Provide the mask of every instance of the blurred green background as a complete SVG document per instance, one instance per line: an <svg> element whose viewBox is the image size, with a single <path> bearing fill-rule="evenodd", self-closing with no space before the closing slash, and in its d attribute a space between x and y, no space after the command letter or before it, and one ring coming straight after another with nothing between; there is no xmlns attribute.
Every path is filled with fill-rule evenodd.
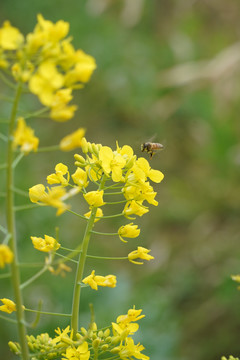
<svg viewBox="0 0 240 360"><path fill-rule="evenodd" d="M122 256L140 245L151 249L156 260L142 266L110 261L105 264L89 262L87 272L94 267L103 274L114 273L118 278L118 286L114 289L104 289L95 293L88 288L83 293L81 323L86 327L90 319L88 303L93 302L97 324L104 327L135 304L147 316L141 320L137 338L146 348L145 352L153 360L191 360L219 359L223 354L239 356L240 306L240 293L229 275L239 273L240 197L239 183L240 177L240 124L239 120L240 106L240 2L231 0L194 1L162 0L67 0L36 1L0 0L0 21L9 20L26 35L35 26L37 13L54 22L61 19L69 22L74 45L95 57L98 67L85 89L77 93L75 101L80 107L75 119L67 123L57 123L48 120L34 121L34 126L43 146L57 144L62 137L81 126L87 127L87 140L115 147L116 139L120 145L130 144L137 155L141 157L140 144L155 135L155 140L165 144L165 150L153 157L150 165L166 174L164 181L155 187L160 204L137 222L142 228L140 239L130 239L127 245L114 238L93 238L90 253ZM60 226L60 242L68 248L77 244L83 231L82 225L73 215L65 214L55 219L55 209L40 208L18 213L17 222L19 235L20 259L24 261L41 261L45 257L32 248L30 236L54 235L55 227ZM71 312L72 273L63 278L46 274L24 291L25 306L36 308L40 298L44 300L43 311ZM25 190L37 183L44 183L47 175L53 172L56 163L63 162L73 168L73 153L57 153L47 155L42 153L26 156L17 170L17 186ZM2 359L15 359L8 351L7 342L16 339L14 326L0 319L0 346ZM38 329L31 330L33 334L49 331L51 335L57 326L64 327L68 322L59 319L42 316ZM1 280L0 297L11 297L11 289L7 280ZM113 231L123 223L119 221L98 226L103 230ZM1 116L9 117L9 105L1 103ZM38 270L23 268L23 281ZM29 109L39 105L36 99L34 104L26 103ZM4 176L1 171L1 192L4 185ZM4 213L4 201L1 197L1 212ZM4 152L1 144L1 159ZM17 198L19 205L23 199ZM1 93L5 89L0 85Z"/></svg>

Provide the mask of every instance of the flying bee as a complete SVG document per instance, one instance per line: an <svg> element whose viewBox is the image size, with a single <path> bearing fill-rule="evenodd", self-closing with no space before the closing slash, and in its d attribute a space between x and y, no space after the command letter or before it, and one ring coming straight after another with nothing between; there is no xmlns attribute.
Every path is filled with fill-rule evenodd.
<svg viewBox="0 0 240 360"><path fill-rule="evenodd" d="M141 150L142 152L145 151L150 154L150 158L152 158L152 157L156 151L161 150L162 150L164 146L161 144L159 143L147 142L142 144L141 145Z"/></svg>

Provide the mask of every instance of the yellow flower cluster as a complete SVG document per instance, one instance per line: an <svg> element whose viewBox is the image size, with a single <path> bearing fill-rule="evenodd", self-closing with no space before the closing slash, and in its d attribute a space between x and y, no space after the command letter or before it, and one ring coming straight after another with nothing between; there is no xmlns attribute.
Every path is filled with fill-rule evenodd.
<svg viewBox="0 0 240 360"><path fill-rule="evenodd" d="M103 329L98 330L96 322L91 323L88 330L81 326L81 331L77 333L75 339L73 339L73 332L68 325L65 329L60 329L59 327L55 330L56 336L52 339L48 333L43 333L34 337L33 335L27 336L29 350L30 350L32 354L41 354L42 359L46 353L46 358L61 358L64 360L87 360L96 358L99 353L106 359L116 358L116 354L120 359L131 360L134 358L141 360L147 360L150 358L143 354L144 347L139 343L135 345L131 335L137 331L139 327L137 321L145 316L141 315L142 309L138 310L134 309L129 309L127 314L118 316L116 323L112 323L112 327L108 327ZM9 346L15 354L19 354L21 351L19 344L15 342L9 342Z"/></svg>
<svg viewBox="0 0 240 360"><path fill-rule="evenodd" d="M161 182L164 176L160 171L152 169L146 159L142 158L136 158L131 147L126 145L121 148L117 145L117 149L114 151L109 147L98 144L91 144L87 142L85 138L81 138L83 152L87 153L86 158L78 154L75 155L77 169L71 176L74 183L75 193L72 188L70 193L66 193L65 187L69 185L70 175L67 166L61 163L57 164L55 168L55 173L48 175L47 180L50 185L60 185L51 189L48 188L48 193L46 193L44 185L39 184L30 189L30 199L34 202L40 202L58 208L58 215L64 212L68 207L63 204L62 200L72 196L80 191L83 192L83 196L90 208L98 208L106 204L103 198L105 193L105 189L100 189L100 182L111 180L122 185L122 195L125 197L126 201L122 214L126 217L132 219L131 215L136 215L141 216L149 211L148 207L142 203L146 201L150 204L157 206L158 202L155 199L156 194L149 182L148 178L152 181L157 183ZM120 238L123 242L123 237L138 237L139 231L132 223L118 230ZM87 192L86 189L89 184L89 180L97 185L99 189ZM69 145L71 142L71 135L68 139Z"/></svg>
<svg viewBox="0 0 240 360"><path fill-rule="evenodd" d="M12 26L7 20L0 29L0 68L5 69L11 68L12 74L16 81L27 83L30 90L33 94L37 95L41 103L50 109L50 116L53 120L60 121L66 121L72 118L78 106L69 104L73 97L72 92L75 89L81 88L90 78L96 67L94 58L80 50L75 50L71 42L71 37L68 37L69 27L69 23L65 22L61 20L54 24L50 20L45 20L40 13L37 17L37 24L32 33L29 33L25 39L18 29Z"/></svg>

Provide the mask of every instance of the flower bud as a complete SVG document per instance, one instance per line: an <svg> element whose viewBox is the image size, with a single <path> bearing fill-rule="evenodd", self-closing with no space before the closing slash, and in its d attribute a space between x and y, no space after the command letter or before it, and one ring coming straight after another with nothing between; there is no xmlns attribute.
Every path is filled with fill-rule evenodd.
<svg viewBox="0 0 240 360"><path fill-rule="evenodd" d="M85 160L84 157L79 154L75 154L74 156L75 160L83 164L85 164Z"/></svg>
<svg viewBox="0 0 240 360"><path fill-rule="evenodd" d="M108 351L106 350L110 347L109 346L108 344L104 344L103 346L102 344L101 350L104 351Z"/></svg>
<svg viewBox="0 0 240 360"><path fill-rule="evenodd" d="M88 335L88 331L83 327L81 327L81 331L83 335L83 336L87 336Z"/></svg>
<svg viewBox="0 0 240 360"><path fill-rule="evenodd" d="M111 343L114 344L116 344L120 342L121 340L120 336L113 336L111 339Z"/></svg>
<svg viewBox="0 0 240 360"><path fill-rule="evenodd" d="M101 338L105 335L104 334L102 330L101 329L98 333L98 337Z"/></svg>
<svg viewBox="0 0 240 360"><path fill-rule="evenodd" d="M83 153L87 153L89 151L88 148L88 143L85 137L83 137L82 140L82 144L81 145Z"/></svg>
<svg viewBox="0 0 240 360"><path fill-rule="evenodd" d="M11 341L9 341L8 344L9 348L10 346L11 351L17 355L19 355L21 353L20 350L19 345Z"/></svg>
<svg viewBox="0 0 240 360"><path fill-rule="evenodd" d="M89 142L87 143L88 147L88 152L93 153L93 150L92 143Z"/></svg>
<svg viewBox="0 0 240 360"><path fill-rule="evenodd" d="M92 343L93 348L96 350L98 348L101 341L99 338L96 338Z"/></svg>
<svg viewBox="0 0 240 360"><path fill-rule="evenodd" d="M107 336L109 337L106 337L105 342L107 342L107 343L112 341L112 337L111 336Z"/></svg>
<svg viewBox="0 0 240 360"><path fill-rule="evenodd" d="M93 143L92 146L92 150L95 155L98 155L99 151L99 148L97 144Z"/></svg>

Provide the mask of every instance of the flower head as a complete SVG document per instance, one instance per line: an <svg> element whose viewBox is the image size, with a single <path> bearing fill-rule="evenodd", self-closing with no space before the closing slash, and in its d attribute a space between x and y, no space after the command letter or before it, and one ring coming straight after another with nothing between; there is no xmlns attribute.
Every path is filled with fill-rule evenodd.
<svg viewBox="0 0 240 360"><path fill-rule="evenodd" d="M68 184L70 175L69 174L68 167L65 165L61 163L60 163L56 165L55 170L56 171L55 174L50 174L47 178L47 182L52 185L53 184L60 184L63 186L67 186ZM63 177L67 174L67 178Z"/></svg>
<svg viewBox="0 0 240 360"><path fill-rule="evenodd" d="M59 249L60 245L55 238L52 237L47 235L44 235L44 239L40 237L37 237L31 236L31 239L35 249L39 250L44 252L55 251L58 249Z"/></svg>
<svg viewBox="0 0 240 360"><path fill-rule="evenodd" d="M31 127L27 126L25 121L24 118L20 117L18 119L17 127L13 135L14 139L13 141L13 145L14 147L21 146L21 151L27 154L28 153L33 150L33 151L37 151L39 142L39 139L35 136L34 135L34 131Z"/></svg>
<svg viewBox="0 0 240 360"><path fill-rule="evenodd" d="M143 262L139 262L133 260L138 259L150 260L155 258L147 253L149 253L151 251L143 247L138 247L137 250L135 250L129 253L128 256L129 261L135 264L143 264Z"/></svg>
<svg viewBox="0 0 240 360"><path fill-rule="evenodd" d="M131 238L135 238L139 236L140 232L140 230L137 225L133 225L133 223L131 223L124 226L121 226L118 231L119 236L121 241L126 242L128 242L122 238L124 237Z"/></svg>
<svg viewBox="0 0 240 360"><path fill-rule="evenodd" d="M116 286L116 277L115 275L111 275L103 276L95 275L95 270L93 270L91 274L82 280L82 282L89 285L92 289L97 290L98 290L98 286L109 287L113 288L114 287Z"/></svg>
<svg viewBox="0 0 240 360"><path fill-rule="evenodd" d="M19 48L22 44L24 40L24 38L23 36L18 29L12 26L9 21L5 21L2 28L0 28L0 48L4 49L5 50L15 50Z"/></svg>
<svg viewBox="0 0 240 360"><path fill-rule="evenodd" d="M68 206L64 203L63 203L62 199L66 193L65 189L61 186L57 186L51 189L47 187L47 192L45 191L45 187L43 184L39 184L34 186L29 189L29 195L30 199L33 203L37 203L39 202L45 205L48 205L54 207L58 209L57 214L58 215L62 214L64 212L68 209Z"/></svg>
<svg viewBox="0 0 240 360"><path fill-rule="evenodd" d="M124 344L123 342L116 348L114 349L118 350L118 353L121 359L127 360L128 359L132 359L132 357L135 357L136 359L145 360L149 360L149 357L141 353L141 351L145 349L144 346L139 343L136 345L134 344L134 340L131 338L127 337L124 341Z"/></svg>
<svg viewBox="0 0 240 360"><path fill-rule="evenodd" d="M83 195L88 204L92 207L99 207L104 205L106 203L103 200L103 190L99 190L95 191L91 191Z"/></svg>
<svg viewBox="0 0 240 360"><path fill-rule="evenodd" d="M87 179L88 179L87 172L80 168L77 168L77 169L74 174L71 175L74 182L76 184L82 189L87 187L89 183Z"/></svg>
<svg viewBox="0 0 240 360"><path fill-rule="evenodd" d="M102 146L99 152L99 160L100 160L103 171L108 175L108 174L112 173L112 179L114 182L118 182L122 180L122 169L127 161L119 153L115 152L113 152L111 148L106 146Z"/></svg>
<svg viewBox="0 0 240 360"><path fill-rule="evenodd" d="M10 314L11 313L14 311L16 311L16 304L11 300L6 298L2 298L1 300L0 298L1 302L5 305L1 305L0 307L0 311L2 311Z"/></svg>
<svg viewBox="0 0 240 360"><path fill-rule="evenodd" d="M2 268L6 265L4 264L10 264L13 260L14 255L13 254L12 250L8 246L4 244L0 244L0 268Z"/></svg>
<svg viewBox="0 0 240 360"><path fill-rule="evenodd" d="M65 354L63 354L64 358L63 356L62 360L88 360L90 356L90 352L88 349L88 344L86 341L84 342L76 348L75 346L69 346L67 349Z"/></svg>
<svg viewBox="0 0 240 360"><path fill-rule="evenodd" d="M84 137L86 130L83 128L79 128L79 129L68 135L61 140L60 145L60 149L63 151L68 151L81 147L82 142L82 138Z"/></svg>

